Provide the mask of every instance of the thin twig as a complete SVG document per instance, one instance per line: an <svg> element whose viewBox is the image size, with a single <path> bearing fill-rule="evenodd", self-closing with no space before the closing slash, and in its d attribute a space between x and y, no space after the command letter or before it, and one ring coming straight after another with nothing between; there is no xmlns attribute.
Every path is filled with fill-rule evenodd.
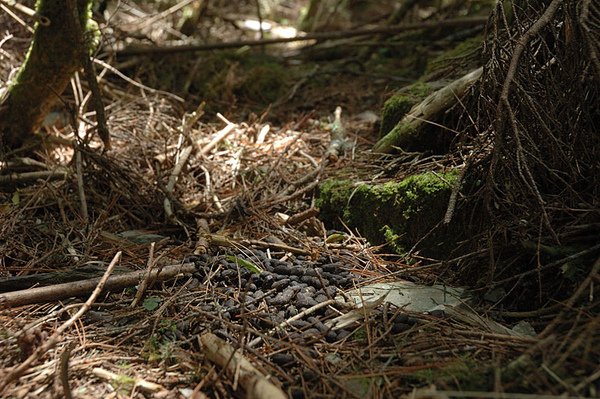
<svg viewBox="0 0 600 399"><path fill-rule="evenodd" d="M139 285L139 286L133 301L131 302L130 307L133 308L137 306L141 300L146 290L151 284L150 282L151 272L155 262L154 258L155 242L152 242L150 245L149 255L147 263L146 275Z"/></svg>
<svg viewBox="0 0 600 399"><path fill-rule="evenodd" d="M83 174L82 159L81 152L79 148L75 148L76 162L76 169L77 185L78 189L81 212L82 217L85 225L86 223L86 226L89 220L89 216L86 197L83 178Z"/></svg>
<svg viewBox="0 0 600 399"><path fill-rule="evenodd" d="M272 329L266 333L266 336L269 336L280 330L284 327L288 325L292 322L300 319L324 307L337 303L337 300L331 299L326 301L319 303L313 306L282 322ZM263 337L259 336L247 344L248 347L253 347L260 343L263 339Z"/></svg>
<svg viewBox="0 0 600 399"><path fill-rule="evenodd" d="M29 369L29 367L57 344L62 334L74 324L82 315L88 311L103 289L105 284L114 268L121 258L122 252L119 251L107 267L106 271L98 283L95 289L92 293L89 298L73 316L59 327L56 330L43 345L39 346L28 358L19 365L12 368L5 374L3 380L0 381L0 394L3 393L7 386L18 378Z"/></svg>
<svg viewBox="0 0 600 399"><path fill-rule="evenodd" d="M124 49L116 52L118 56L149 54L168 54L184 52L205 51L220 49L237 48L249 46L261 46L302 41L321 40L336 39L360 36L378 35L384 33L392 34L419 29L434 29L480 25L487 23L487 17L473 17L469 18L461 18L450 20L415 23L398 26L391 26L368 29L362 29L328 32L320 32L307 34L290 38L278 38L259 40L240 41L219 43L157 47L158 46L137 46Z"/></svg>

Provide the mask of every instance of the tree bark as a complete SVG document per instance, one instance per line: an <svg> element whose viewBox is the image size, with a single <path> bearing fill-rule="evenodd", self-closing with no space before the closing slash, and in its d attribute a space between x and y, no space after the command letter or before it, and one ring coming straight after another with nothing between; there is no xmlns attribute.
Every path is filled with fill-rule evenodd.
<svg viewBox="0 0 600 399"><path fill-rule="evenodd" d="M34 133L39 129L44 118L51 108L59 99L61 94L66 88L73 73L81 67L80 44L76 39L78 28L68 10L66 0L38 0L36 7L37 14L50 20L49 24L36 23L34 36L25 61L0 106L0 147L15 149L34 142ZM79 23L86 28L91 14L92 0L77 0Z"/></svg>

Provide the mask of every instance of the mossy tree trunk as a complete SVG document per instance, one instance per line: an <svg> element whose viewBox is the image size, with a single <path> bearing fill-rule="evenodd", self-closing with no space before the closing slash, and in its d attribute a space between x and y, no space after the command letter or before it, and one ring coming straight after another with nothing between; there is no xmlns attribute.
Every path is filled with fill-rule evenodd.
<svg viewBox="0 0 600 399"><path fill-rule="evenodd" d="M0 106L0 147L15 149L34 141L34 134L40 127L45 116L67 86L73 73L81 67L81 41L77 40L81 27L86 27L91 15L92 0L77 0L77 6L79 22L78 27L67 5L67 0L37 0L36 11L49 24L36 23L34 36L25 61L15 79L11 84L7 95Z"/></svg>

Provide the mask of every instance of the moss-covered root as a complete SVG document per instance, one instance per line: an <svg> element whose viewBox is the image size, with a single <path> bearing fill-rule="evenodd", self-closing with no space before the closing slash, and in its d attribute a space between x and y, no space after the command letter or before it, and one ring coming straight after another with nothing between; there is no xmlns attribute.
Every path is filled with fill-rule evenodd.
<svg viewBox="0 0 600 399"><path fill-rule="evenodd" d="M375 185L361 184L357 185L347 180L328 180L321 184L319 197L317 203L320 209L321 218L329 225L335 227L342 227L342 223L358 231L373 244L387 244L389 248L399 253L403 253L420 241L423 247L430 247L425 251L432 255L439 253L441 247L433 243L450 241L433 234L429 234L430 230L442 220L446 211L449 197L459 174L455 171L440 173L429 172L409 177L401 181ZM428 239L421 241L426 234Z"/></svg>
<svg viewBox="0 0 600 399"><path fill-rule="evenodd" d="M33 133L38 130L44 117L67 86L71 76L80 67L79 44L75 39L79 28L69 13L66 0L37 0L36 12L49 20L49 24L36 24L34 36L25 61L11 86L7 95L0 107L0 146L14 149L33 139ZM86 27L91 14L92 0L77 0L81 26Z"/></svg>
<svg viewBox="0 0 600 399"><path fill-rule="evenodd" d="M421 150L426 147L429 137L421 137L420 130L427 122L433 120L435 116L452 106L466 91L473 84L478 80L482 73L482 67L475 70L454 81L443 88L431 94L421 102L413 107L391 131L377 142L373 149L375 152L386 153L390 153L396 148L400 148L406 151L416 150Z"/></svg>
<svg viewBox="0 0 600 399"><path fill-rule="evenodd" d="M390 98L386 100L382 108L380 133L380 138L388 134L397 124L412 108L414 106L419 103L434 91L433 85L421 82L417 82L400 90Z"/></svg>

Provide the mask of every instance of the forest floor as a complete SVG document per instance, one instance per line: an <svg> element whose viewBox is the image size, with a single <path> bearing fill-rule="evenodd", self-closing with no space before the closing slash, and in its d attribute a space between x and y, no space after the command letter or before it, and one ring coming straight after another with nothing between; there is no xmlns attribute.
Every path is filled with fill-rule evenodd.
<svg viewBox="0 0 600 399"><path fill-rule="evenodd" d="M445 161L431 158L390 172L390 160L368 152L377 139L380 107L389 94L420 75L398 59L374 69L346 58L296 63L293 54L276 66L258 60L276 56L257 53L251 56L218 52L110 59L111 68L98 65L113 148L103 152L97 138L84 145L48 144L36 161L16 161L0 185L0 277L24 276L0 287L3 292L28 286L31 275L49 289L40 300L23 291L0 311L0 380L7 384L1 397L28 398L67 397L66 390L75 398L168 398L291 397L295 398L496 397L526 397L506 392L583 395L593 389L593 377L563 380L552 370L570 368L561 357L534 368L530 355L549 342L525 331L532 328L538 331L549 323L544 314L515 314L511 321L493 320L495 309L479 307L462 296L463 305L424 309L368 298L359 288L378 283L416 283L407 292L434 285L447 294L435 263L383 253L351 230L332 231L319 220L315 203L320 182L334 175L384 181ZM10 32L1 45L0 69L4 83L23 59L30 37L25 29L3 14L0 21ZM139 10L125 9L110 25L113 45L122 45L127 28L149 36L162 34L140 22ZM85 137L87 113L75 111L83 122L70 123L64 108L57 108L46 131L72 142L74 129ZM112 276L130 276L133 282L120 285L109 277L107 287L89 306L84 305L110 262L118 264ZM334 152L331 145L335 110L339 105L347 149ZM75 79L67 101L77 106L88 101L86 83ZM78 289L71 279L94 278L88 288L67 296L66 289ZM210 70L219 76L196 79L190 71ZM113 68L126 72L130 79L122 80ZM392 71L409 69L404 77Z"/></svg>

